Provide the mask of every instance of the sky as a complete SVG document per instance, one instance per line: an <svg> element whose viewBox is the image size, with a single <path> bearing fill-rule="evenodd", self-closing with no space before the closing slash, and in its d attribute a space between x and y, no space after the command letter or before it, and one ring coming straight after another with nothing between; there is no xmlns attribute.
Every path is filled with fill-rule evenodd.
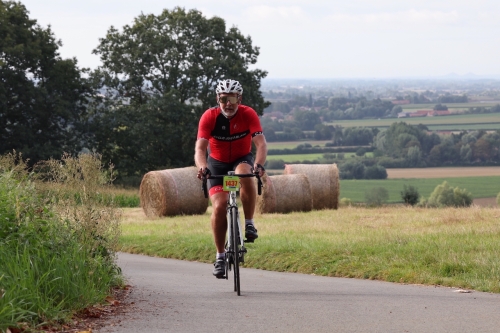
<svg viewBox="0 0 500 333"><path fill-rule="evenodd" d="M31 17L44 27L50 24L55 35L63 44L60 53L63 58L76 57L80 66L95 69L100 65L99 57L91 54L111 26L120 29L124 26L133 24L133 19L142 13L159 15L163 9L171 10L177 6L201 11L207 18L217 16L224 19L228 28L236 26L244 36L251 36L253 44L261 49L255 68L266 70L269 78L277 79L298 78L314 79L440 77L452 74L459 75L500 76L500 0L342 0L248 0L230 1L184 0L180 1L158 0L20 0L27 8Z"/></svg>

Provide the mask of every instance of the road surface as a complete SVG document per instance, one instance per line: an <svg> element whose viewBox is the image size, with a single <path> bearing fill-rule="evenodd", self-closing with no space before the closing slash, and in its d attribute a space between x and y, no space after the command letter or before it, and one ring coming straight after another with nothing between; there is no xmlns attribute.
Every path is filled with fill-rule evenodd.
<svg viewBox="0 0 500 333"><path fill-rule="evenodd" d="M426 333L455 332L500 332L500 295L477 292L464 293L452 288L396 284L378 281L325 277L291 273L281 273L245 268L241 269L241 296L237 296L233 289L232 280L218 280L211 275L213 266L209 264L167 259L120 253L118 262L133 288L128 300L134 303L122 313L110 319L105 326L93 332L222 332L377 332L384 333L399 332Z"/></svg>

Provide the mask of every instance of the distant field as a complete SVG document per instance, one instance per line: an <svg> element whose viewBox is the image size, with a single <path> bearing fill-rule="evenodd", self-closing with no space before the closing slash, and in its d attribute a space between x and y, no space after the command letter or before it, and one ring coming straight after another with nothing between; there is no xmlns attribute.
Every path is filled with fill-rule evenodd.
<svg viewBox="0 0 500 333"><path fill-rule="evenodd" d="M483 103L479 102L475 102L473 103L441 103L447 106L451 110L466 110L472 107L492 107L500 103L496 102ZM413 104L401 105L404 112L412 112L418 110L433 109L436 103L432 103L428 104Z"/></svg>
<svg viewBox="0 0 500 333"><path fill-rule="evenodd" d="M395 122L404 122L408 124L415 125L421 124L434 127L439 130L441 126L451 127L464 126L476 126L478 128L486 128L490 129L493 126L497 127L500 126L500 113L494 113L492 114L474 114L447 116L425 117L406 118L374 119L350 120L341 120L329 123L329 125L339 125L343 127L388 127Z"/></svg>
<svg viewBox="0 0 500 333"><path fill-rule="evenodd" d="M268 142L267 145L268 149L292 149L297 147L298 145L308 143L312 145L313 147L317 145L324 148L326 143L331 142L331 140L311 140L309 141L300 141L278 142Z"/></svg>
<svg viewBox="0 0 500 333"><path fill-rule="evenodd" d="M500 167L448 167L446 168L399 168L387 169L388 179L413 178L433 178L456 177L466 177L489 176L500 176ZM500 183L498 183L499 193L500 191Z"/></svg>
<svg viewBox="0 0 500 333"><path fill-rule="evenodd" d="M311 161L318 159L323 158L324 153L316 153L314 154L300 154L278 155L268 155L267 158L268 161L273 160L282 160L285 162L291 162L308 160ZM351 158L356 157L356 153L343 153L344 155L344 159L348 159ZM364 154L367 157L373 157L373 153L372 152L368 152Z"/></svg>
<svg viewBox="0 0 500 333"><path fill-rule="evenodd" d="M500 123L489 123L487 124L452 124L446 125L442 124L440 125L427 125L428 129L431 131L463 131L486 130L499 130L500 128Z"/></svg>
<svg viewBox="0 0 500 333"><path fill-rule="evenodd" d="M340 180L340 198L348 198L355 202L364 202L366 192L376 187L382 187L388 190L389 194L389 203L402 202L400 193L405 186L413 186L417 188L420 195L428 198L437 185L441 184L443 181L447 181L451 187L455 187L464 188L471 193L473 198L487 198L496 197L500 190L500 176L484 176L482 177L458 177L436 178L422 178L375 180Z"/></svg>

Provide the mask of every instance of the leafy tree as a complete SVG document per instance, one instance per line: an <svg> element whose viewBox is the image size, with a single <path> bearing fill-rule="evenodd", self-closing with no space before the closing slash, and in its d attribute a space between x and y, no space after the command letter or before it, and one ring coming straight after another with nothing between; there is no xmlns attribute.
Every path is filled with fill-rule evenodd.
<svg viewBox="0 0 500 333"><path fill-rule="evenodd" d="M379 133L375 141L376 147L384 151L388 155L394 157L407 157L409 149L414 146L419 146L422 153L423 158L427 156L433 147L440 143L440 139L438 135L434 133L430 135L427 134L427 128L421 125L415 126L409 125L404 122L398 122L392 124L386 131Z"/></svg>
<svg viewBox="0 0 500 333"><path fill-rule="evenodd" d="M363 179L365 176L365 170L366 168L364 164L360 162L352 160L350 160L340 165L340 178L343 179ZM339 153L338 156L339 159L343 158L343 154Z"/></svg>
<svg viewBox="0 0 500 333"><path fill-rule="evenodd" d="M420 148L417 146L413 146L408 149L408 151L407 158L410 165L413 166L418 166L420 163L422 158L422 154Z"/></svg>
<svg viewBox="0 0 500 333"><path fill-rule="evenodd" d="M374 166L367 167L365 170L364 178L367 179L387 179L388 175L385 167L384 167L380 165L372 165Z"/></svg>
<svg viewBox="0 0 500 333"><path fill-rule="evenodd" d="M76 59L61 59L57 50L62 44L54 35L50 28L42 28L35 19L31 19L25 6L19 2L9 1L0 1L0 154L14 150L20 152L33 164L40 160L61 156L63 152L78 153L85 143L85 129L86 105L91 91L89 86L82 76L85 71L78 68Z"/></svg>
<svg viewBox="0 0 500 333"><path fill-rule="evenodd" d="M342 144L346 146L364 145L368 145L372 143L374 138L375 134L372 129L364 127L348 127L343 130L343 140Z"/></svg>
<svg viewBox="0 0 500 333"><path fill-rule="evenodd" d="M413 186L408 186L408 188L405 184L402 192L401 190L401 197L404 203L408 205L414 206L415 205L419 202L420 196L420 195L417 188Z"/></svg>
<svg viewBox="0 0 500 333"><path fill-rule="evenodd" d="M180 102L176 95L172 93L151 99L148 103L140 106L124 106L118 109L99 113L93 122L97 151L106 152L106 157L114 163L121 177L130 176L139 176L144 172L154 170L186 166L186 161L190 161L193 157L194 142L197 130L197 117L192 111L191 107ZM100 129L109 128L114 130L108 132Z"/></svg>
<svg viewBox="0 0 500 333"><path fill-rule="evenodd" d="M388 190L382 187L375 187L365 192L365 200L367 205L370 206L380 206L384 203L389 199L389 194Z"/></svg>
<svg viewBox="0 0 500 333"><path fill-rule="evenodd" d="M334 127L331 125L317 124L315 127L315 131L314 138L317 140L328 140L332 139L333 135L336 131ZM267 139L267 134L266 137Z"/></svg>
<svg viewBox="0 0 500 333"><path fill-rule="evenodd" d="M471 193L464 189L456 188L451 187L445 180L443 183L437 186L431 194L428 200L424 199L420 204L425 205L432 207L444 207L448 206L461 207L469 207L472 203L472 197Z"/></svg>
<svg viewBox="0 0 500 333"><path fill-rule="evenodd" d="M357 149L355 153L357 157L358 156L361 157L365 155L366 153L366 149L362 148L358 148L360 149Z"/></svg>
<svg viewBox="0 0 500 333"><path fill-rule="evenodd" d="M444 111L448 110L448 107L446 105L440 104L438 104L434 106L433 110L438 111Z"/></svg>
<svg viewBox="0 0 500 333"><path fill-rule="evenodd" d="M466 145L462 145L460 149L460 157L462 161L467 163L471 162L472 156L472 150L469 144L464 144Z"/></svg>
<svg viewBox="0 0 500 333"><path fill-rule="evenodd" d="M393 117L397 117L399 113L403 112L403 110L401 106L398 105L394 106L391 110L391 111L389 115Z"/></svg>
<svg viewBox="0 0 500 333"><path fill-rule="evenodd" d="M473 154L474 158L483 161L487 161L490 157L491 147L489 142L481 138L476 141L473 146Z"/></svg>
<svg viewBox="0 0 500 333"><path fill-rule="evenodd" d="M313 111L300 111L296 112L294 117L296 122L299 124L301 130L314 130L316 125L321 124L321 120L318 113Z"/></svg>
<svg viewBox="0 0 500 333"><path fill-rule="evenodd" d="M125 25L121 32L112 26L93 53L99 55L103 64L95 75L103 79L103 84L110 88L121 97L127 97L131 99L132 104L143 104L153 95L164 95L175 89L181 103L194 100L200 101L204 110L215 103L214 88L219 79L230 78L240 81L244 88L244 102L250 105L261 115L269 103L265 102L260 91L260 80L267 76L267 72L257 69L249 70L249 66L256 64L259 53L259 47L253 47L251 38L243 36L237 28L233 27L226 31L225 21L220 17L205 18L200 11L177 7L172 10L165 9L160 15L142 14L135 18L133 25Z"/></svg>
<svg viewBox="0 0 500 333"><path fill-rule="evenodd" d="M198 11L177 7L172 10L165 9L160 15L142 14L136 17L132 25L125 25L120 31L112 26L93 52L101 57L102 66L92 73L92 77L105 96L103 103L93 110L94 143L105 159L113 161L122 175L139 175L152 169L181 167L193 164L193 150L199 118L204 110L215 104L215 85L220 79L231 78L240 81L244 88L243 103L252 106L260 116L271 103L265 102L260 90L260 80L268 74L264 70L248 68L257 62L260 48L252 46L252 38L243 36L235 26L227 30L225 21L218 17L207 19Z"/></svg>

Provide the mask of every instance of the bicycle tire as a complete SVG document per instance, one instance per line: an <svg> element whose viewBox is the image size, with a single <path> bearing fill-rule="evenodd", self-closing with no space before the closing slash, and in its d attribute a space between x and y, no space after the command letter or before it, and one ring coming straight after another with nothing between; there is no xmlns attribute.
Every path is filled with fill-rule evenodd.
<svg viewBox="0 0 500 333"><path fill-rule="evenodd" d="M240 284L240 280L239 267L240 259L239 255L240 247L240 243L238 237L239 230L238 223L238 211L236 207L231 207L231 216L232 230L231 234L233 246L233 262L234 286L234 290L239 297L241 295Z"/></svg>

